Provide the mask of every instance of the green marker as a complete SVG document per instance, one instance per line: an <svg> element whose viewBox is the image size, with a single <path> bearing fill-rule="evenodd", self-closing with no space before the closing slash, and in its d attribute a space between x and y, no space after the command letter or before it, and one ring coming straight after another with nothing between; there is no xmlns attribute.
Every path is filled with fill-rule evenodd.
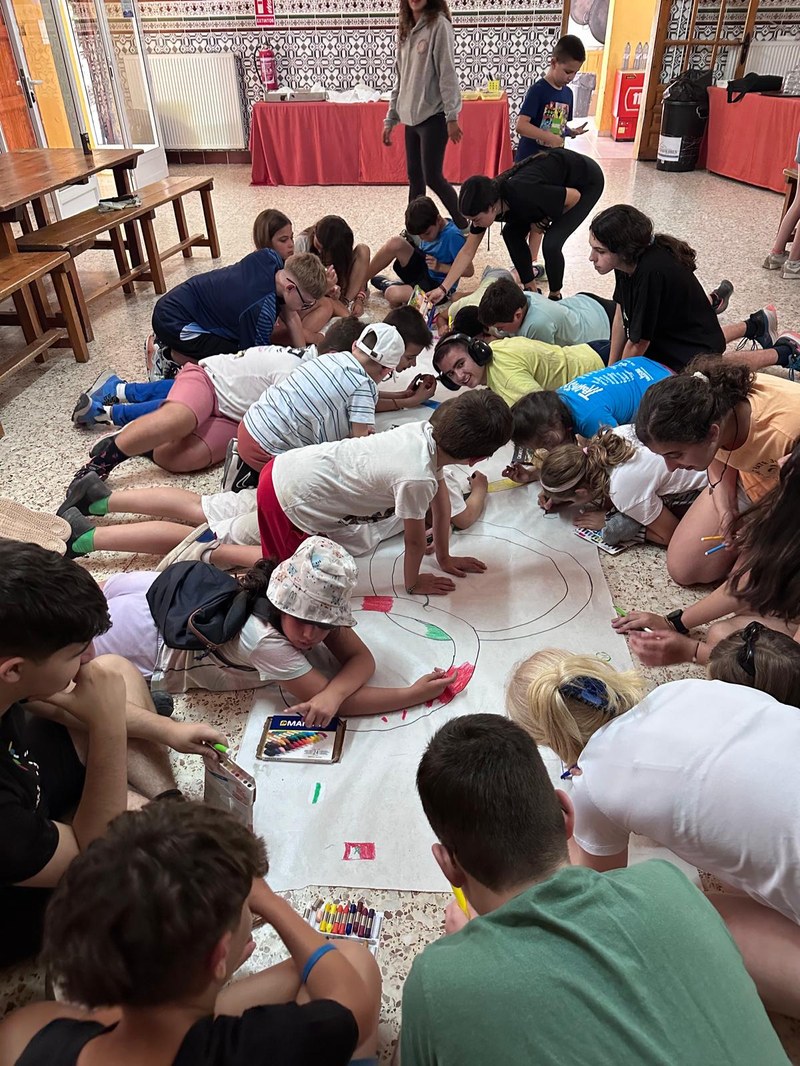
<svg viewBox="0 0 800 1066"><path fill-rule="evenodd" d="M619 606L614 605L614 609L616 613L619 617L627 617L627 612L618 607Z"/></svg>
<svg viewBox="0 0 800 1066"><path fill-rule="evenodd" d="M223 754L228 754L229 748L225 745L221 743L214 743L213 748L217 751Z"/></svg>

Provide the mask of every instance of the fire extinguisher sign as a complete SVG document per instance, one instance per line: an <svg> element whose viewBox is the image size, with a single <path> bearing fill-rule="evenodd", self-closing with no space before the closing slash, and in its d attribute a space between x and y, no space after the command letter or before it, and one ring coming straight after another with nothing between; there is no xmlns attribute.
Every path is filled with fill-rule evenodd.
<svg viewBox="0 0 800 1066"><path fill-rule="evenodd" d="M254 0L256 25L259 26L275 26L274 0Z"/></svg>

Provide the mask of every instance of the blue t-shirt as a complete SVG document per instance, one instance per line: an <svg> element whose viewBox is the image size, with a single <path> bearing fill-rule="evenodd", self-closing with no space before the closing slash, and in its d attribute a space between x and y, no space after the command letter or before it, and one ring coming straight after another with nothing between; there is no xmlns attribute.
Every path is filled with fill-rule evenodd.
<svg viewBox="0 0 800 1066"><path fill-rule="evenodd" d="M653 384L671 375L671 371L663 365L645 357L635 357L622 360L613 365L582 375L555 391L568 408L572 416L574 432L587 438L597 433L601 426L614 427L633 423L641 400L646 390Z"/></svg>
<svg viewBox="0 0 800 1066"><path fill-rule="evenodd" d="M276 272L283 267L283 262L277 253L270 249L262 249L251 253L235 264L195 276L180 284L160 298L157 304L160 320L177 336L187 337L199 333L211 333L231 339L234 344L233 351L269 343L278 312L275 279Z"/></svg>
<svg viewBox="0 0 800 1066"><path fill-rule="evenodd" d="M542 77L528 89L519 113L529 119L534 126L562 137L566 136L565 129L573 114L573 92L569 86L557 90ZM525 159L542 151L547 151L548 147L531 138L521 135L515 158L516 162Z"/></svg>
<svg viewBox="0 0 800 1066"><path fill-rule="evenodd" d="M448 219L445 225L436 240L430 242L426 241L420 241L420 248L423 254L432 256L441 263L451 264L465 244L465 239L452 220ZM432 277L441 283L445 278L447 274L436 271L429 271Z"/></svg>

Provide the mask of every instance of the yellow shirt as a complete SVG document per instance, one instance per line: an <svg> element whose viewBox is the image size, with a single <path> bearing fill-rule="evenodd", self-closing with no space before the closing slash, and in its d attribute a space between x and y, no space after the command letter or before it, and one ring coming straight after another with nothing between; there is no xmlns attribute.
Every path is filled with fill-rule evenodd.
<svg viewBox="0 0 800 1066"><path fill-rule="evenodd" d="M759 374L748 397L751 407L751 417L748 437L741 447L731 452L720 449L715 456L717 460L739 471L739 479L751 502L757 502L779 482L778 460L789 454L800 437L800 387L794 382L772 375Z"/></svg>
<svg viewBox="0 0 800 1066"><path fill-rule="evenodd" d="M487 366L486 385L510 404L531 392L555 389L566 384L582 374L601 369L604 365L599 355L586 343L562 347L519 336L491 341L493 358Z"/></svg>

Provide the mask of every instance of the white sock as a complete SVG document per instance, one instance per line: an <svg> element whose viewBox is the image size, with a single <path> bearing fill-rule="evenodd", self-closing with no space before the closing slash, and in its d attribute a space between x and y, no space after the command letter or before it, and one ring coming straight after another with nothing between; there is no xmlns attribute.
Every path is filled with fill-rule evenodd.
<svg viewBox="0 0 800 1066"><path fill-rule="evenodd" d="M126 383L121 383L116 386L115 393L117 400L122 403L126 403L127 401L126 395L125 393Z"/></svg>

